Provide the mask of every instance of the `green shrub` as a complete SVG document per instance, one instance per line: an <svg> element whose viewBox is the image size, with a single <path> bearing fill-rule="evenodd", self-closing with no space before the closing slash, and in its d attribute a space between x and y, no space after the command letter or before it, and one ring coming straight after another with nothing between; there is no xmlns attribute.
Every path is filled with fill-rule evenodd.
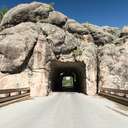
<svg viewBox="0 0 128 128"><path fill-rule="evenodd" d="M55 3L49 3L49 10L52 11L54 10L54 7Z"/></svg>
<svg viewBox="0 0 128 128"><path fill-rule="evenodd" d="M0 9L0 23L2 19L5 14L9 9L7 8L4 8Z"/></svg>

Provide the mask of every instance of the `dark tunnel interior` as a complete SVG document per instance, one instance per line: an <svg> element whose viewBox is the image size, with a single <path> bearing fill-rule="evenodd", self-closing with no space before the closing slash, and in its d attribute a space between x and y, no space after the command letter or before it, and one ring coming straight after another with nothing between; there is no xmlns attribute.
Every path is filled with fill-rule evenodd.
<svg viewBox="0 0 128 128"><path fill-rule="evenodd" d="M63 62L53 61L50 66L51 70L50 75L50 86L52 91L55 92L81 92L86 94L86 77L85 64L81 62Z"/></svg>

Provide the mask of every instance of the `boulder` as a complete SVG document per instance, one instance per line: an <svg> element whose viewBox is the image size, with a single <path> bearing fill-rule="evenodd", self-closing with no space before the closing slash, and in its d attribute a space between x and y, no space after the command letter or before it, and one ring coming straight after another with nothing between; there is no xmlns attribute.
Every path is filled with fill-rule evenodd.
<svg viewBox="0 0 128 128"><path fill-rule="evenodd" d="M67 20L67 16L66 16L63 14L59 12L55 11L51 12L49 14L48 20L49 18L49 23L54 24L59 26L63 26L66 22Z"/></svg>
<svg viewBox="0 0 128 128"><path fill-rule="evenodd" d="M109 32L110 30L108 32L108 29L104 29L103 27L98 26L87 23L83 24L83 26L87 29L88 29L94 40L94 43L99 46L109 43L113 43L111 42L115 39L115 35L113 35Z"/></svg>
<svg viewBox="0 0 128 128"><path fill-rule="evenodd" d="M128 33L128 26L124 26L122 29L122 33Z"/></svg>
<svg viewBox="0 0 128 128"><path fill-rule="evenodd" d="M7 72L14 73L22 71L27 65L28 60L32 53L32 49L33 49L38 37L38 33L37 26L35 24L31 23L22 23L14 27L6 29L0 32L0 71L3 72Z"/></svg>
<svg viewBox="0 0 128 128"><path fill-rule="evenodd" d="M69 19L66 24L65 27L65 29L69 31L71 33L76 33L81 35L88 34L89 34L89 31L83 26L79 23L74 20Z"/></svg>
<svg viewBox="0 0 128 128"><path fill-rule="evenodd" d="M37 2L32 2L34 3L26 4L21 4L13 8L6 13L1 22L1 25L4 26L9 25L7 24L12 25L16 25L20 23L30 21L35 22L39 21L48 17L50 11L53 11L53 7L51 5Z"/></svg>
<svg viewBox="0 0 128 128"><path fill-rule="evenodd" d="M63 42L64 44L65 34L64 30L54 25L47 23L37 23L37 24L40 28L43 34L47 36L46 37L48 41L51 45L56 46L61 45Z"/></svg>
<svg viewBox="0 0 128 128"><path fill-rule="evenodd" d="M124 26L121 31L120 36L120 38L127 36L128 36L128 26Z"/></svg>
<svg viewBox="0 0 128 128"><path fill-rule="evenodd" d="M80 44L79 38L78 40L75 36L68 32L66 32L65 39L64 43L61 48L61 53L64 54L68 54L72 52L73 50L77 49L77 48Z"/></svg>
<svg viewBox="0 0 128 128"><path fill-rule="evenodd" d="M120 32L121 32L120 28L116 27L105 26L101 26L100 29L103 30L103 31L108 33L114 36L119 36Z"/></svg>
<svg viewBox="0 0 128 128"><path fill-rule="evenodd" d="M53 51L56 55L59 54L63 53L63 54L71 52L71 51L77 47L80 43L76 37L70 33L68 32L66 32L62 29L54 25L47 23L38 23L38 25L41 29L43 34L46 35L46 38L49 44L50 44Z"/></svg>

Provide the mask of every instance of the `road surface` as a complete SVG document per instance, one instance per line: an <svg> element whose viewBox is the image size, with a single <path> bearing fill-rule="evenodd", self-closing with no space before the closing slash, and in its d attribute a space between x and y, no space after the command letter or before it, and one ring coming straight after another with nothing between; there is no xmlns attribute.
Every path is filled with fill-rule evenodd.
<svg viewBox="0 0 128 128"><path fill-rule="evenodd" d="M15 103L5 107L0 108L0 128L128 128L128 107L126 107L122 105L117 104L104 98L102 98L98 96L87 96L83 94L77 93L53 93L53 94L47 97L43 97L35 98L31 100L24 101L19 103Z"/></svg>

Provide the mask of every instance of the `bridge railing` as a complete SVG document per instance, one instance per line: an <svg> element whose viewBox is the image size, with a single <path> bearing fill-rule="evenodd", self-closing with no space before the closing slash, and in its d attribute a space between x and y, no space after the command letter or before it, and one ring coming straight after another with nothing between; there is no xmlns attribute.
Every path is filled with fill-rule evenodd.
<svg viewBox="0 0 128 128"><path fill-rule="evenodd" d="M100 95L108 98L109 99L113 100L120 103L128 106L128 90L119 89L107 88L101 88L99 94Z"/></svg>
<svg viewBox="0 0 128 128"><path fill-rule="evenodd" d="M20 101L22 99L26 98L30 96L30 88L28 87L29 88L24 88L10 89L4 89L0 90L0 107L5 105L8 104L12 103L13 102Z"/></svg>

